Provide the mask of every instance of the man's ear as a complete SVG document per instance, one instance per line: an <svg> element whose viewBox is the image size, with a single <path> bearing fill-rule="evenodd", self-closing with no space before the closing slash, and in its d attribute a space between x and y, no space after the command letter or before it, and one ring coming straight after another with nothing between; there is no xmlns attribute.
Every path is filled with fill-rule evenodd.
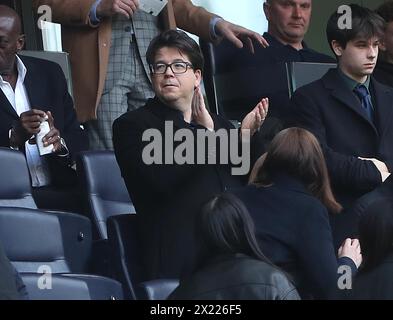
<svg viewBox="0 0 393 320"><path fill-rule="evenodd" d="M194 75L195 73L195 79L196 77L195 81L194 88L199 86L201 82L202 78L202 73L200 69L196 69L198 70L195 70Z"/></svg>
<svg viewBox="0 0 393 320"><path fill-rule="evenodd" d="M336 40L332 40L331 45L332 48L334 52L337 57L341 57L343 49L340 44Z"/></svg>
<svg viewBox="0 0 393 320"><path fill-rule="evenodd" d="M270 3L264 2L263 4L263 8L265 16L268 22L270 19Z"/></svg>
<svg viewBox="0 0 393 320"><path fill-rule="evenodd" d="M17 40L17 52L18 52L23 49L25 42L25 35L23 34L19 36Z"/></svg>

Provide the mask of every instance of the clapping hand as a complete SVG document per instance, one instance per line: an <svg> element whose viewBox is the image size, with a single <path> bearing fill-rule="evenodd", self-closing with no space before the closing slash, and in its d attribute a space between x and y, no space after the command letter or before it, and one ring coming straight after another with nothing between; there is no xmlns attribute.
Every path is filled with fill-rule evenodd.
<svg viewBox="0 0 393 320"><path fill-rule="evenodd" d="M263 98L255 107L252 111L247 114L243 120L241 126L242 139L243 139L245 130L249 130L250 134L250 137L254 135L255 132L259 130L260 127L264 121L266 117L268 112L269 102L268 98Z"/></svg>
<svg viewBox="0 0 393 320"><path fill-rule="evenodd" d="M206 108L203 96L200 88L199 86L195 88L193 97L191 105L192 111L192 120L196 123L210 130L214 130L214 124L213 120L211 116Z"/></svg>

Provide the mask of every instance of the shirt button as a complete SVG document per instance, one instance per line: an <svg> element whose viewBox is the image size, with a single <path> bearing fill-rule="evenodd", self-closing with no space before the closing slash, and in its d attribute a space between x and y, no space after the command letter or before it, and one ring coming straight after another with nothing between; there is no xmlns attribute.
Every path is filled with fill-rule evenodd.
<svg viewBox="0 0 393 320"><path fill-rule="evenodd" d="M126 31L124 32L130 32L131 31L131 27L130 26L126 26L124 30Z"/></svg>

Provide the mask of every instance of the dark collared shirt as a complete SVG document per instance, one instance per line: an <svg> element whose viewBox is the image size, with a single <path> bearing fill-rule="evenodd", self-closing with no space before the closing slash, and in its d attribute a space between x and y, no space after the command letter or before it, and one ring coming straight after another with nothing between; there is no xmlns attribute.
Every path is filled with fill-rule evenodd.
<svg viewBox="0 0 393 320"><path fill-rule="evenodd" d="M351 78L345 74L338 68L338 74L342 77L348 88L352 91L359 85L363 85L366 87L369 94L372 97L370 89L370 77L369 75L364 83L360 83L355 80ZM374 106L373 99L371 99L371 104L374 110L375 110Z"/></svg>
<svg viewBox="0 0 393 320"><path fill-rule="evenodd" d="M268 55L272 61L277 62L309 62L332 63L336 63L335 59L327 55L318 52L308 47L304 40L302 43L303 48L299 50L296 49L290 45L286 45L282 43L269 33L265 32L262 36L269 42L269 47L265 50Z"/></svg>

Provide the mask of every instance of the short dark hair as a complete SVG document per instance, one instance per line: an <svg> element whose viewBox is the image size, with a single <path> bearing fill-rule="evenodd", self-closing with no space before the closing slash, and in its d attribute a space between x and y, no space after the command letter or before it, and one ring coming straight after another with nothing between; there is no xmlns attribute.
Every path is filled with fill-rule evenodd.
<svg viewBox="0 0 393 320"><path fill-rule="evenodd" d="M362 271L370 271L379 265L393 250L392 243L393 245L393 201L389 198L382 198L371 203L365 210L361 216L359 223L359 239L363 260L362 267Z"/></svg>
<svg viewBox="0 0 393 320"><path fill-rule="evenodd" d="M182 53L188 56L192 65L193 65L194 70L200 69L199 70L203 71L204 63L204 59L202 53L198 44L190 37L183 31L179 30L167 30L154 38L151 42L147 50L146 56L147 62L149 65L154 63L155 56L160 49L164 47L176 48Z"/></svg>
<svg viewBox="0 0 393 320"><path fill-rule="evenodd" d="M258 186L265 186L273 183L274 177L277 173L284 173L292 177L301 181L306 187L309 192L317 198L333 213L339 212L342 208L340 204L336 202L331 189L327 168L322 150L316 137L310 132L304 129L296 127L292 127L281 131L273 139L268 148L267 153L258 159L254 166L250 175L250 183Z"/></svg>
<svg viewBox="0 0 393 320"><path fill-rule="evenodd" d="M384 3L376 9L376 13L380 15L385 21L387 23L389 23L393 21L393 1L388 1Z"/></svg>
<svg viewBox="0 0 393 320"><path fill-rule="evenodd" d="M352 27L343 29L339 27L339 20L342 16L337 10L331 15L327 23L326 33L329 44L333 52L332 43L333 40L337 41L344 50L348 42L355 39L360 38L369 39L375 36L382 37L384 32L385 22L378 14L367 8L354 4L350 4L351 11Z"/></svg>

